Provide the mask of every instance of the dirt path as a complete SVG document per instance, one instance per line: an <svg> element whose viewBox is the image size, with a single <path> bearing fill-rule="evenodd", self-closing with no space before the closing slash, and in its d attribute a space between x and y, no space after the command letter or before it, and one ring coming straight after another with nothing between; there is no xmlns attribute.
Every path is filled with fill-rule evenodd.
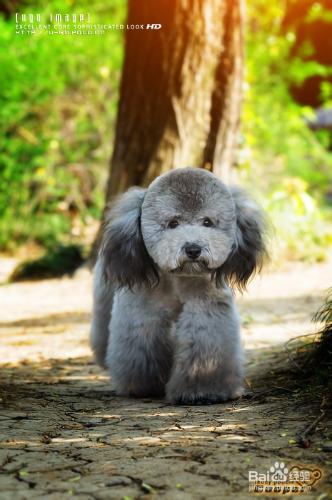
<svg viewBox="0 0 332 500"><path fill-rule="evenodd" d="M326 290L332 283L332 262L309 267L302 264L290 264L280 273L267 274L250 285L249 293L238 300L243 320L243 335L248 359L247 378L254 395L233 403L203 407L173 407L160 400L127 400L110 393L107 375L93 365L87 341L91 306L91 277L88 271L80 271L76 278L0 286L1 373L0 378L0 499L59 499L74 497L85 499L135 499L139 498L196 499L251 498L248 488L248 470L264 473L277 461L289 466L303 464L323 469L325 480L319 482L305 498L327 498L332 486L327 477L331 472L331 441L321 392L308 393L290 383L289 374L280 372L280 366L289 363L282 343L294 336L311 332L310 318L321 303ZM324 417L318 422L309 447L303 448L297 444L298 437L321 413ZM0 260L3 269L11 266L8 261Z"/></svg>

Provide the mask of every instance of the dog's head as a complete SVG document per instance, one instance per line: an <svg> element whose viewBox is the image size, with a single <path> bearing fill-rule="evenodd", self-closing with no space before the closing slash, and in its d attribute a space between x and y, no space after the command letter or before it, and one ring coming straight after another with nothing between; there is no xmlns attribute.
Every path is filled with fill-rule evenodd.
<svg viewBox="0 0 332 500"><path fill-rule="evenodd" d="M122 286L132 286L146 283L151 284L157 283L160 272L186 276L210 273L219 286L225 281L242 289L256 269L260 268L265 251L263 236L264 224L262 214L256 205L248 199L244 192L237 188L228 188L212 174L208 171L196 168L184 168L171 171L157 178L147 190L136 188L127 191L115 204L109 214L104 233L101 254L107 276Z"/></svg>

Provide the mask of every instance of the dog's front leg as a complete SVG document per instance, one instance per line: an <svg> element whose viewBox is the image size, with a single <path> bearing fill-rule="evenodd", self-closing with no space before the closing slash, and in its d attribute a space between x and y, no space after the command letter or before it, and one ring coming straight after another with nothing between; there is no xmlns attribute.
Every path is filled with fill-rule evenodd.
<svg viewBox="0 0 332 500"><path fill-rule="evenodd" d="M150 295L142 293L135 294L128 290L121 290L115 297L110 328L110 341L109 341L106 361L110 372L112 384L118 395L138 397L161 396L165 395L165 385L168 379L172 363L172 343L169 335L171 326L170 313Z"/></svg>
<svg viewBox="0 0 332 500"><path fill-rule="evenodd" d="M176 343L174 361L171 377L166 388L167 399L172 403L179 404L210 404L217 403L238 397L243 393L242 386L242 351L239 334L239 320L231 297L227 302L196 300L189 301L184 307L176 326Z"/></svg>

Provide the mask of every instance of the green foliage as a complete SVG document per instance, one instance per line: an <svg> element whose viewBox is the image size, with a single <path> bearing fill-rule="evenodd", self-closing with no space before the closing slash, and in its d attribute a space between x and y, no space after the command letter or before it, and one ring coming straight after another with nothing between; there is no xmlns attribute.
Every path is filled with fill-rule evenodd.
<svg viewBox="0 0 332 500"><path fill-rule="evenodd" d="M113 30L102 36L52 36L46 34L22 37L15 34L14 19L5 20L0 17L0 138L0 249L11 249L30 240L51 248L59 242L67 243L81 237L93 219L98 219L103 208L105 183L108 170L118 95L119 80L123 55L122 30ZM312 116L312 110L296 105L289 92L290 85L299 84L312 75L331 76L331 68L306 57L314 54L310 42L304 44L296 58L290 58L290 52L296 40L296 29L282 30L282 24L286 3L277 1L253 0L247 3L246 82L243 121L243 138L238 157L239 171L243 178L255 188L274 225L280 254L285 257L320 259L324 257L324 246L329 243L327 223L331 217L323 202L332 179L331 134L325 131L314 133L306 126L305 119ZM121 23L125 18L126 0L93 0L21 0L26 12L54 13L89 12L95 21ZM308 12L308 20L320 18L332 21L318 0ZM331 83L324 81L320 92L326 104L332 103Z"/></svg>
<svg viewBox="0 0 332 500"><path fill-rule="evenodd" d="M78 212L83 226L90 216L98 217L102 209L104 185L110 154L110 148L117 101L117 93L122 57L121 30L108 31L104 36L54 36L46 34L16 36L14 20L0 18L0 133L1 139L0 162L0 248L5 249L30 239L48 246L65 237L69 238L76 234ZM26 12L41 12L43 16L50 12L79 12L83 9L91 14L94 20L115 23L124 21L124 1L112 0L112 7L106 8L104 2L57 0L50 2L39 0L39 2L26 2Z"/></svg>
<svg viewBox="0 0 332 500"><path fill-rule="evenodd" d="M275 230L276 241L273 249L275 258L282 256L289 259L296 257L310 261L315 261L324 260L325 256L324 248L328 245L332 243L332 233L326 230L326 221L315 198L308 193L306 183L299 178L293 177L284 177L277 188L269 192L267 196L263 198L263 205L269 215Z"/></svg>
<svg viewBox="0 0 332 500"><path fill-rule="evenodd" d="M322 200L332 180L332 154L327 149L330 142L330 135L324 131L314 134L307 126L306 119L312 116L312 110L302 107L295 103L290 94L289 86L302 82L309 76L331 74L331 69L314 61L306 61L300 58L292 59L289 55L295 39L295 31L283 32L282 27L285 5L280 2L274 1L267 3L259 0L248 3L248 24L246 46L247 54L245 99L243 117L243 142L239 155L240 171L248 183L254 184L258 194L269 213L276 231L275 237L279 244L280 256L299 258L319 259L324 257L323 246L329 242L326 223L331 217L327 210L322 210ZM329 97L330 87L326 82L322 87L322 95Z"/></svg>

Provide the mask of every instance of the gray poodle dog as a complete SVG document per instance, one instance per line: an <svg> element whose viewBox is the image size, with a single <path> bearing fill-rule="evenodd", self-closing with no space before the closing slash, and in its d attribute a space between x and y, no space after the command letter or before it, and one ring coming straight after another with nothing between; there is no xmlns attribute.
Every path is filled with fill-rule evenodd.
<svg viewBox="0 0 332 500"><path fill-rule="evenodd" d="M105 225L103 239L95 269L93 318L91 336L91 343L97 362L109 370L114 388L119 395L141 397L166 395L167 401L177 404L212 404L239 397L243 392L243 352L241 346L239 320L233 298L232 287L243 289L251 275L260 268L265 253L263 216L257 206L238 188L229 188L211 173L200 168L179 168L156 178L147 189L133 188L118 198L109 214Z"/></svg>

